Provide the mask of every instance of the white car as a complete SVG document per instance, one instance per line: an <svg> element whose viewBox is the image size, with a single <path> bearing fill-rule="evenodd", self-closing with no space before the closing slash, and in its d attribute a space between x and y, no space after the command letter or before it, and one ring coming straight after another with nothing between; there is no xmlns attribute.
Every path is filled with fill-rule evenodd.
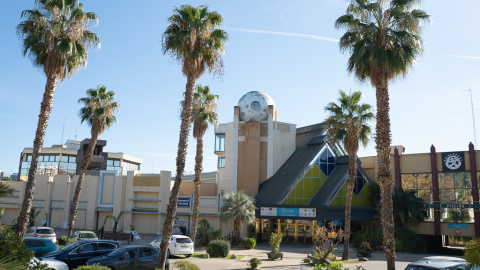
<svg viewBox="0 0 480 270"><path fill-rule="evenodd" d="M191 239L187 236L179 235L172 235L171 239L167 253L167 257L171 257L171 255L185 255L187 258L194 254L194 244ZM156 239L150 243L150 245L156 247L160 248L160 245L162 241L162 236L161 236Z"/></svg>
<svg viewBox="0 0 480 270"><path fill-rule="evenodd" d="M46 264L48 267L48 269L61 270L68 270L69 268L67 264L61 261L53 259L45 258L41 258L33 257L30 261L29 266L31 267L35 266L39 264Z"/></svg>
<svg viewBox="0 0 480 270"><path fill-rule="evenodd" d="M49 239L54 243L56 243L57 242L56 235L53 228L47 227L31 227L24 236L24 238L28 238L32 237L39 238Z"/></svg>

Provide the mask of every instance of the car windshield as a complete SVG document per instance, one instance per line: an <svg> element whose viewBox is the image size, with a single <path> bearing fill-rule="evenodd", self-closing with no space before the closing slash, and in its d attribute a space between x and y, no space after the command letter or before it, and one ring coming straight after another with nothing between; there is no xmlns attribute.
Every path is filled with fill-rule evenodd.
<svg viewBox="0 0 480 270"><path fill-rule="evenodd" d="M125 248L120 248L118 249L117 249L107 255L107 257L117 257L121 255L122 254L128 250Z"/></svg>
<svg viewBox="0 0 480 270"><path fill-rule="evenodd" d="M69 252L70 251L76 248L82 244L84 243L81 242L75 242L62 248L61 250Z"/></svg>
<svg viewBox="0 0 480 270"><path fill-rule="evenodd" d="M191 239L189 238L176 238L176 242L181 244L188 243L192 243Z"/></svg>
<svg viewBox="0 0 480 270"><path fill-rule="evenodd" d="M92 233L80 233L79 236L79 238L96 238L96 235Z"/></svg>
<svg viewBox="0 0 480 270"><path fill-rule="evenodd" d="M37 234L54 234L54 233L53 229L37 229Z"/></svg>

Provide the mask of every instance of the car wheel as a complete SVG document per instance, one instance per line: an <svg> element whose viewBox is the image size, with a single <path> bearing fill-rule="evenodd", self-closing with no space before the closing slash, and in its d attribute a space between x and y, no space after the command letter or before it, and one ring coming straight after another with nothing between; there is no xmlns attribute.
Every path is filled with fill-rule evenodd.
<svg viewBox="0 0 480 270"><path fill-rule="evenodd" d="M188 258L193 254L186 254L185 257Z"/></svg>
<svg viewBox="0 0 480 270"><path fill-rule="evenodd" d="M171 257L171 253L169 249L167 251L167 258L170 258Z"/></svg>

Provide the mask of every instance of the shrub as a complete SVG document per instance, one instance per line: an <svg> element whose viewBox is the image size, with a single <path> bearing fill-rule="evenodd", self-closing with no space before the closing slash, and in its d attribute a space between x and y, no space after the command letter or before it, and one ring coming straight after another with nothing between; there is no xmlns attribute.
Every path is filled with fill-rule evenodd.
<svg viewBox="0 0 480 270"><path fill-rule="evenodd" d="M395 228L396 244L396 250L399 252L403 252L420 253L424 252L425 247L425 243L422 238L415 233L415 232L410 230L406 228L397 228L396 230Z"/></svg>
<svg viewBox="0 0 480 270"><path fill-rule="evenodd" d="M252 269L256 269L258 265L262 264L261 263L261 260L257 258L253 258L249 260L248 264Z"/></svg>
<svg viewBox="0 0 480 270"><path fill-rule="evenodd" d="M279 252L280 244L282 240L283 236L281 232L277 232L279 233L272 233L270 237L270 240L271 252L275 254Z"/></svg>
<svg viewBox="0 0 480 270"><path fill-rule="evenodd" d="M248 249L252 249L255 248L256 244L256 242L255 238L244 238L242 241L242 246Z"/></svg>
<svg viewBox="0 0 480 270"><path fill-rule="evenodd" d="M222 240L214 240L209 243L207 247L206 251L210 256L211 257L225 257L229 255L230 247L230 243L226 241Z"/></svg>
<svg viewBox="0 0 480 270"><path fill-rule="evenodd" d="M359 249L361 244L365 241L365 234L362 232L360 231L356 231L358 232L351 233L353 234L352 241L351 240L352 245L355 249Z"/></svg>
<svg viewBox="0 0 480 270"><path fill-rule="evenodd" d="M200 270L200 268L196 265L188 261L184 260L179 260L181 261L176 261L174 264L176 268L176 269L183 270Z"/></svg>
<svg viewBox="0 0 480 270"><path fill-rule="evenodd" d="M99 265L92 266L82 265L84 266L80 266L74 269L77 270L110 270L110 268L103 266L97 266Z"/></svg>
<svg viewBox="0 0 480 270"><path fill-rule="evenodd" d="M63 246L67 245L68 241L68 237L66 236L61 236L59 240L58 239L58 244Z"/></svg>
<svg viewBox="0 0 480 270"><path fill-rule="evenodd" d="M10 226L0 226L0 258L13 258L21 264L26 267L30 261L30 260L34 255L34 251L29 251L23 241L23 239L17 236Z"/></svg>

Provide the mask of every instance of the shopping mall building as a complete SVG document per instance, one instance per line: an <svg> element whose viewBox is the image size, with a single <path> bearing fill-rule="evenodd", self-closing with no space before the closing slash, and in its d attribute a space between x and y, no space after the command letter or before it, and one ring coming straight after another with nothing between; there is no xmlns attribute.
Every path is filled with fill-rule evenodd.
<svg viewBox="0 0 480 270"><path fill-rule="evenodd" d="M345 213L346 189L348 173L348 157L341 146L328 143L322 123L299 127L292 123L280 122L275 104L271 97L261 92L253 91L242 96L233 110L233 122L216 125L214 150L218 158L217 172L203 174L201 191L200 218L206 218L213 227L222 229L226 233L232 232L232 224L220 221L220 210L223 196L227 193L242 190L256 199L256 224L243 226L242 235L256 236L259 241L267 240L272 231L282 231L286 243L308 243L312 241L312 226L330 221L342 227ZM434 146L425 146L426 153L405 155L403 146L391 147L391 167L395 186L414 191L424 202L426 220L413 229L440 244L442 236L449 235L480 237L480 211L477 168L480 168L480 154L471 144L462 151L437 153ZM87 177L80 201L78 229L97 229L107 215L117 215L124 212L120 225L120 230L129 231L132 225L140 233L158 233L162 231L170 191L173 186L170 173L164 171L160 174L142 174L137 169L124 173L114 168L100 168L98 173ZM64 175L40 175L34 200L41 212L38 222L58 227L65 227L75 186L78 176ZM370 184L375 181L377 168L377 157L357 158L356 179L352 202L352 222L357 225L373 220L375 212L370 200ZM185 227L188 233L193 207L193 183L188 175L181 186L175 227ZM18 215L23 198L24 181L12 182L17 191L12 197L0 198L0 208L7 208L1 223L8 224ZM22 154L22 162L28 161L28 154ZM122 167L126 161L119 160L118 166ZM20 163L21 170L26 165Z"/></svg>

